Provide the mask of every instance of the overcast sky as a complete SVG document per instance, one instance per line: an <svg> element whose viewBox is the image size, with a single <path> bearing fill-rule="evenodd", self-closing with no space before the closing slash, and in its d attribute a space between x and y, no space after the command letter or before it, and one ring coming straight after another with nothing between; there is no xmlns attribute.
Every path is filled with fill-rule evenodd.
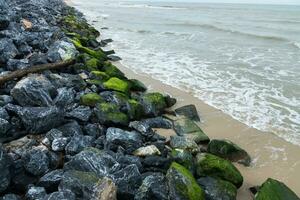
<svg viewBox="0 0 300 200"><path fill-rule="evenodd" d="M198 2L215 3L242 3L267 4L295 4L300 5L300 0L144 0L147 1L157 1L164 2L162 1L179 2L185 2L183 1L190 2Z"/></svg>

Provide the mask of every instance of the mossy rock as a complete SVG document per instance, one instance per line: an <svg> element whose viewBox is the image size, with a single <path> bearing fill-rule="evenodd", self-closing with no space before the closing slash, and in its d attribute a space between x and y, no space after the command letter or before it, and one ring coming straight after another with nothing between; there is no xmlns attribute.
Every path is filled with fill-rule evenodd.
<svg viewBox="0 0 300 200"><path fill-rule="evenodd" d="M170 195L170 199L183 200L205 200L205 194L201 187L198 185L195 179L188 169L187 169L183 166L175 162L173 162L168 170L166 175L169 186L170 192L169 197Z"/></svg>
<svg viewBox="0 0 300 200"><path fill-rule="evenodd" d="M89 94L82 95L80 98L80 103L83 105L90 106L94 106L98 103L103 102L103 100L101 96L96 93L87 93Z"/></svg>
<svg viewBox="0 0 300 200"><path fill-rule="evenodd" d="M205 192L206 200L236 200L237 192L237 188L231 183L227 181L222 180L217 178L209 177L203 177L197 180L197 181L199 185L203 188Z"/></svg>
<svg viewBox="0 0 300 200"><path fill-rule="evenodd" d="M134 91L145 92L147 89L147 87L140 81L136 79L130 79L129 81L131 86L131 90Z"/></svg>
<svg viewBox="0 0 300 200"><path fill-rule="evenodd" d="M283 183L279 181L270 178L266 180L259 189L257 194L255 196L255 200L300 200L300 198L289 188Z"/></svg>
<svg viewBox="0 0 300 200"><path fill-rule="evenodd" d="M211 154L207 153L198 153L196 157L196 172L198 176L209 176L219 178L230 182L236 186L238 188L242 186L243 182L243 178L241 174L237 168L229 161Z"/></svg>
<svg viewBox="0 0 300 200"><path fill-rule="evenodd" d="M194 159L192 154L189 151L181 149L172 149L171 153L171 157L178 163L182 165L190 171L190 172L194 173L195 169Z"/></svg>
<svg viewBox="0 0 300 200"><path fill-rule="evenodd" d="M79 40L73 39L72 41L78 51L79 50L81 52L86 53L92 57L98 59L99 62L102 63L106 60L107 60L107 56L105 54L102 50L93 50L87 47L84 47Z"/></svg>
<svg viewBox="0 0 300 200"><path fill-rule="evenodd" d="M90 59L85 62L86 69L89 71L97 71L101 65L98 59L94 58L92 58Z"/></svg>
<svg viewBox="0 0 300 200"><path fill-rule="evenodd" d="M208 143L210 139L194 121L190 119L185 117L182 117L174 121L174 129L175 131L178 135L188 137L192 139L197 143Z"/></svg>
<svg viewBox="0 0 300 200"><path fill-rule="evenodd" d="M170 146L174 149L180 149L185 150L193 154L197 153L199 152L199 148L197 144L191 139L186 137L180 136L171 136L170 139Z"/></svg>
<svg viewBox="0 0 300 200"><path fill-rule="evenodd" d="M115 125L120 126L126 126L129 124L129 120L127 115L124 113L120 112L120 110L118 106L114 104L110 103L99 103L94 110L94 112L96 115L96 116L100 123L106 125L111 126Z"/></svg>
<svg viewBox="0 0 300 200"><path fill-rule="evenodd" d="M129 86L128 82L120 79L116 77L113 77L111 78L103 84L106 89L122 92L126 94L130 93L129 92L130 87Z"/></svg>
<svg viewBox="0 0 300 200"><path fill-rule="evenodd" d="M105 72L99 71L91 71L91 77L102 81L106 81L110 78L109 77Z"/></svg>
<svg viewBox="0 0 300 200"><path fill-rule="evenodd" d="M216 155L225 159L227 159L233 162L238 162L245 165L245 166L249 166L251 162L251 159L248 153L237 145L232 142L228 140L211 140L208 146L208 152L212 154Z"/></svg>
<svg viewBox="0 0 300 200"><path fill-rule="evenodd" d="M85 81L90 85L102 86L103 84L104 83L100 80L96 79L89 79Z"/></svg>
<svg viewBox="0 0 300 200"><path fill-rule="evenodd" d="M158 93L148 93L141 96L140 103L143 105L145 113L148 116L158 116L162 114L167 107L164 96L162 94Z"/></svg>
<svg viewBox="0 0 300 200"><path fill-rule="evenodd" d="M101 70L105 72L108 76L112 77L116 77L122 79L126 79L124 73L121 71L114 65L107 61L106 62L105 61Z"/></svg>
<svg viewBox="0 0 300 200"><path fill-rule="evenodd" d="M143 109L142 105L140 103L133 99L129 99L128 101L127 108L127 113L130 119L133 120L138 120L142 118L144 110Z"/></svg>

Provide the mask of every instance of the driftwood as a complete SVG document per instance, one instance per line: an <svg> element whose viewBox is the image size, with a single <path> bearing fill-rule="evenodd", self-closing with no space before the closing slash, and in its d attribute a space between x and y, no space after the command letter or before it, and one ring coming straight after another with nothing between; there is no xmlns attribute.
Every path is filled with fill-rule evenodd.
<svg viewBox="0 0 300 200"><path fill-rule="evenodd" d="M69 59L71 60L62 61L62 62L46 64L38 65L29 68L17 70L2 76L0 76L0 85L2 85L8 81L14 80L16 78L21 78L26 75L32 73L36 73L41 72L47 70L62 68L75 64L75 60L73 59Z"/></svg>

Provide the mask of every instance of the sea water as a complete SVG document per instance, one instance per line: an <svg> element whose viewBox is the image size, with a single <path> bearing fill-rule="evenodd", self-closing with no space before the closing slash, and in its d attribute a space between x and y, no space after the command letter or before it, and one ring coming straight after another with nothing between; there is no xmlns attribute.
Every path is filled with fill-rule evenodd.
<svg viewBox="0 0 300 200"><path fill-rule="evenodd" d="M180 89L188 91L198 98L230 115L234 118L250 126L263 131L271 132L292 143L300 145L300 6L265 5L183 3L128 1L74 0L75 6L78 6L97 27L108 27L108 30L102 30L103 37L114 39L113 47L119 56L123 58L123 63L134 71L148 74L155 78Z"/></svg>

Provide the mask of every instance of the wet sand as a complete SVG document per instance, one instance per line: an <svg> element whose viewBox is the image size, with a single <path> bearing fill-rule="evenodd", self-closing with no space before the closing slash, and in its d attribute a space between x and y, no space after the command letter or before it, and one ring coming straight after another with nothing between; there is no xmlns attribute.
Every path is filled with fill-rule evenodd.
<svg viewBox="0 0 300 200"><path fill-rule="evenodd" d="M191 94L185 91L180 90L171 86L164 84L160 81L154 79L146 74L133 72L130 67L126 67L119 62L113 63L118 66L126 75L129 78L133 78L138 79L144 83L149 89L149 91L157 91L169 94L177 99L177 103L174 107L179 107L184 105L193 104L197 107L201 120L202 121L198 124L211 139L228 139L236 143L247 151L252 156L252 163L250 167L245 167L236 163L244 178L244 185L239 189L237 199L240 200L248 200L253 199L248 189L248 188L252 186L260 185L269 177L282 181L287 185L300 197L300 184L298 180L300 180L300 147L287 142L271 133L266 132L262 132L256 129L251 128L219 110L208 105ZM160 130L160 133L167 135L173 134L173 132L169 130ZM67 3L72 6L71 0L66 0ZM100 31L101 27L94 26Z"/></svg>

